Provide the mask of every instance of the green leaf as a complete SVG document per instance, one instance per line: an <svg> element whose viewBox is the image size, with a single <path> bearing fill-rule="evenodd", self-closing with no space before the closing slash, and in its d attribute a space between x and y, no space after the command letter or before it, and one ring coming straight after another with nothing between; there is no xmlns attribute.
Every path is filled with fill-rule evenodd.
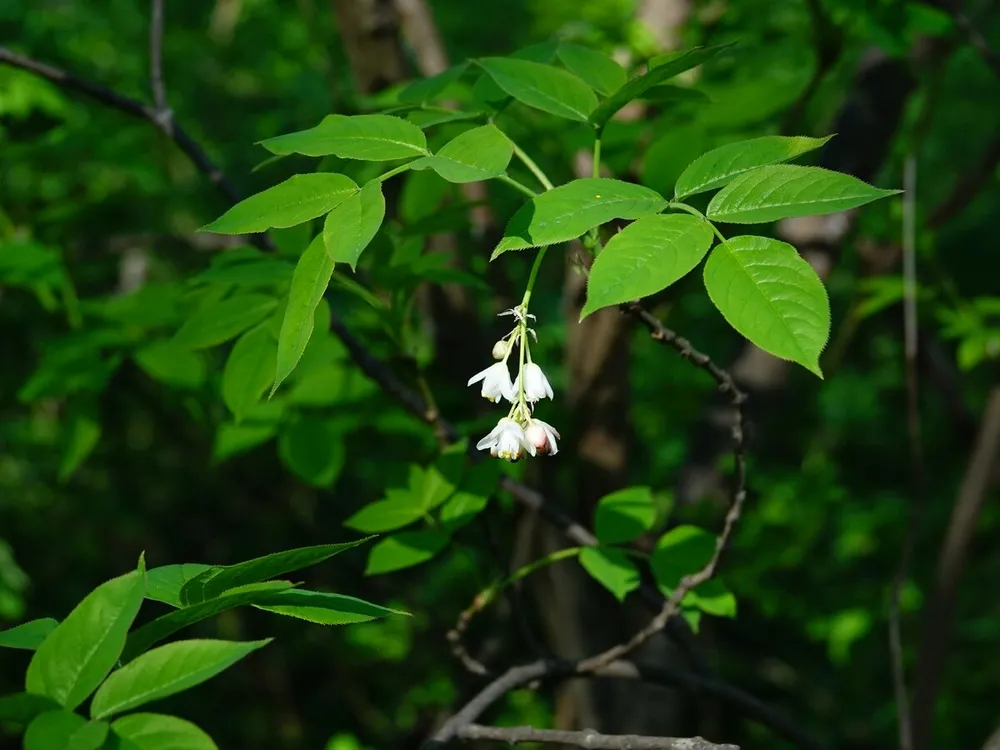
<svg viewBox="0 0 1000 750"><path fill-rule="evenodd" d="M183 324L170 343L177 348L198 349L215 346L231 339L261 321L277 307L279 301L271 296L258 293L242 293L205 305Z"/></svg>
<svg viewBox="0 0 1000 750"><path fill-rule="evenodd" d="M738 236L718 245L711 254L704 268L705 287L712 301L732 327L757 346L777 357L799 363L821 378L819 357L828 339L831 323L829 301L824 286L814 270L791 245L766 237Z"/></svg>
<svg viewBox="0 0 1000 750"><path fill-rule="evenodd" d="M385 203L381 182L374 180L367 183L359 193L343 203L328 214L324 223L323 240L327 253L334 262L347 263L354 269L361 254L377 233L385 216Z"/></svg>
<svg viewBox="0 0 1000 750"><path fill-rule="evenodd" d="M808 152L820 148L834 136L822 138L767 136L758 138L725 144L706 153L694 160L679 177L675 186L675 198L680 198L711 190L724 185L740 175L759 167L788 161Z"/></svg>
<svg viewBox="0 0 1000 750"><path fill-rule="evenodd" d="M598 539L602 544L619 544L632 541L652 527L656 515L650 487L629 487L604 496L597 504L595 514L595 532Z"/></svg>
<svg viewBox="0 0 1000 750"><path fill-rule="evenodd" d="M584 122L598 104L596 96L591 88L577 76L554 66L521 59L491 57L482 58L476 61L503 91L523 104L563 118Z"/></svg>
<svg viewBox="0 0 1000 750"><path fill-rule="evenodd" d="M657 213L666 206L666 201L656 192L638 185L608 178L586 178L575 180L536 196L518 210L508 224L503 237L491 256L491 260L508 251L544 246L575 239L593 228L616 219L636 219L642 216Z"/></svg>
<svg viewBox="0 0 1000 750"><path fill-rule="evenodd" d="M287 304L278 339L275 381L270 392L272 396L280 385L294 369L300 359L313 332L315 312L328 286L333 273L334 261L326 251L323 235L318 235L309 245L297 263L292 281Z"/></svg>
<svg viewBox="0 0 1000 750"><path fill-rule="evenodd" d="M599 92L605 95L609 95L625 84L627 79L627 74L620 64L608 56L591 48L571 43L561 42L557 50L557 56L569 70Z"/></svg>
<svg viewBox="0 0 1000 750"><path fill-rule="evenodd" d="M147 582L145 594L145 598L162 602L174 607L181 607L180 592L182 588L188 581L212 567L205 564L183 563L156 567L147 571Z"/></svg>
<svg viewBox="0 0 1000 750"><path fill-rule="evenodd" d="M295 153L313 157L334 155L341 158L374 161L386 161L410 158L427 154L426 139L419 127L393 115L375 114L347 116L334 114L326 117L316 126L310 129L264 140L260 144L274 154L283 155Z"/></svg>
<svg viewBox="0 0 1000 750"><path fill-rule="evenodd" d="M449 498L454 492L463 479L467 464L465 452L445 452L434 463L429 466L423 474L420 489L421 505L424 511L428 512L436 508Z"/></svg>
<svg viewBox="0 0 1000 750"><path fill-rule="evenodd" d="M504 174L513 154L513 145L506 135L493 124L489 124L464 132L443 146L437 153L413 162L412 169L431 168L447 181L454 183L463 183L487 180Z"/></svg>
<svg viewBox="0 0 1000 750"><path fill-rule="evenodd" d="M278 552L229 566L215 566L203 572L185 584L181 589L180 600L185 607L219 596L227 590L263 581L317 564L348 549L361 545L372 538L367 537L350 542L312 546Z"/></svg>
<svg viewBox="0 0 1000 750"><path fill-rule="evenodd" d="M71 417L68 426L68 438L60 461L57 475L60 482L64 483L69 480L98 444L101 433L101 426L99 421L89 414L83 413L77 413Z"/></svg>
<svg viewBox="0 0 1000 750"><path fill-rule="evenodd" d="M446 532L436 529L404 532L383 539L373 546L369 555L365 575L377 575L415 566L431 559L447 546L450 537Z"/></svg>
<svg viewBox="0 0 1000 750"><path fill-rule="evenodd" d="M852 176L816 167L781 164L761 167L736 177L714 196L708 206L707 215L712 221L735 223L767 223L785 218L827 214L848 210L902 191L878 189Z"/></svg>
<svg viewBox="0 0 1000 750"><path fill-rule="evenodd" d="M26 690L31 693L49 696L62 706L71 710L83 702L104 679L113 667L122 651L128 631L142 603L145 586L145 565L140 557L139 568L135 571L102 584L88 594L52 632L35 653L28 666L26 677Z"/></svg>
<svg viewBox="0 0 1000 750"><path fill-rule="evenodd" d="M587 285L587 300L580 314L581 320L598 309L639 299L659 292L677 281L692 270L703 258L711 246L714 235L710 224L700 218L685 214L647 216L639 219L611 238L593 263Z"/></svg>
<svg viewBox="0 0 1000 750"><path fill-rule="evenodd" d="M715 537L704 530L690 525L682 525L671 530L660 538L650 560L650 566L659 589L664 596L669 597L685 577L700 572L713 556L716 543ZM718 579L712 579L686 594L683 600L684 607L694 607L708 614L729 617L734 616L736 611L736 599Z"/></svg>
<svg viewBox="0 0 1000 750"><path fill-rule="evenodd" d="M218 750L217 746L208 734L192 723L174 716L149 713L136 713L117 719L111 726L113 733L133 744L137 750Z"/></svg>
<svg viewBox="0 0 1000 750"><path fill-rule="evenodd" d="M452 533L472 520L487 507L490 496L462 490L458 490L441 508L440 517L441 523Z"/></svg>
<svg viewBox="0 0 1000 750"><path fill-rule="evenodd" d="M307 483L316 487L331 487L342 472L345 460L345 450L342 434L335 423L317 418L303 418L284 427L279 437L278 446L280 459L294 474Z"/></svg>
<svg viewBox="0 0 1000 750"><path fill-rule="evenodd" d="M420 104L434 100L441 94L453 83L459 80L468 68L469 63L464 61L436 75L410 83L397 94L397 100L403 103Z"/></svg>
<svg viewBox="0 0 1000 750"><path fill-rule="evenodd" d="M110 675L95 694L90 710L92 718L102 719L172 695L196 686L223 671L252 652L268 644L272 639L249 642L237 642L205 639L180 641L161 646L142 655Z"/></svg>
<svg viewBox="0 0 1000 750"><path fill-rule="evenodd" d="M172 387L191 389L199 388L205 381L207 370L202 355L169 341L153 343L138 350L132 355L140 368L151 378Z"/></svg>
<svg viewBox="0 0 1000 750"><path fill-rule="evenodd" d="M242 201L230 209L222 217L199 230L223 234L244 234L264 232L272 228L285 228L297 225L327 213L358 190L357 185L345 175L332 173L310 173L296 175L277 185Z"/></svg>
<svg viewBox="0 0 1000 750"><path fill-rule="evenodd" d="M122 662L129 662L150 647L183 628L239 606L249 605L265 600L276 591L292 588L292 584L287 581L267 581L243 586L202 602L186 606L155 619L132 632L129 636L122 657Z"/></svg>
<svg viewBox="0 0 1000 750"><path fill-rule="evenodd" d="M598 582L611 592L621 603L629 593L640 586L640 575L638 570L622 550L611 548L588 548L580 551L579 560L583 568Z"/></svg>
<svg viewBox="0 0 1000 750"><path fill-rule="evenodd" d="M243 422L239 424L225 423L220 425L216 434L213 446L212 461L217 464L233 456L241 454L269 440L277 435L278 429L277 423L251 423Z"/></svg>
<svg viewBox="0 0 1000 750"><path fill-rule="evenodd" d="M267 324L261 324L243 334L237 341L229 355L223 372L222 387L223 400L238 422L260 399L274 380L277 344L268 329Z"/></svg>
<svg viewBox="0 0 1000 750"><path fill-rule="evenodd" d="M297 589L292 589L268 596L264 601L254 604L255 608L324 625L340 625L367 622L396 614L406 615L408 613L383 607L354 597L337 594Z"/></svg>
<svg viewBox="0 0 1000 750"><path fill-rule="evenodd" d="M617 112L634 100L642 98L647 91L673 77L702 63L730 45L720 45L714 47L694 48L654 67L650 65L650 70L644 74L632 79L623 85L595 110L589 115L589 121L600 132Z"/></svg>
<svg viewBox="0 0 1000 750"><path fill-rule="evenodd" d="M83 717L66 710L46 711L36 716L28 726L23 739L23 750L68 750L72 747L71 743L75 735L87 726L87 722Z"/></svg>
<svg viewBox="0 0 1000 750"><path fill-rule="evenodd" d="M58 621L53 618L42 618L27 622L4 631L0 631L0 647L29 650L33 651L37 649L58 625Z"/></svg>
<svg viewBox="0 0 1000 750"><path fill-rule="evenodd" d="M411 524L425 515L420 496L406 489L389 489L387 493L387 499L377 501L367 504L343 522L343 526L365 533L381 533L398 529Z"/></svg>
<svg viewBox="0 0 1000 750"><path fill-rule="evenodd" d="M30 724L35 717L42 713L53 710L58 709L58 705L50 698L25 692L21 692L0 697L0 723L10 723L22 726Z"/></svg>

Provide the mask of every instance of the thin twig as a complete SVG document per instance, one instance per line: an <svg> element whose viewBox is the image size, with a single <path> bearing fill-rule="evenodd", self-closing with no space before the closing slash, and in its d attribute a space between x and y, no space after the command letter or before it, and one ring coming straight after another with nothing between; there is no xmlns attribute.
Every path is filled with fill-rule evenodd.
<svg viewBox="0 0 1000 750"><path fill-rule="evenodd" d="M922 518L925 501L926 474L922 446L918 380L918 343L915 251L916 205L916 157L910 152L904 163L904 201L902 246L904 293L904 340L907 398L907 417L912 483L912 495L902 549L897 570L891 585L889 613L889 637L894 697L897 709L899 742L900 750L912 750L913 741L901 630L900 599L909 571L914 546Z"/></svg>
<svg viewBox="0 0 1000 750"><path fill-rule="evenodd" d="M646 327L653 339L672 347L693 364L708 373L717 383L720 391L729 396L734 410L734 421L732 429L733 451L736 478L732 501L726 515L722 531L717 537L713 556L701 570L683 578L656 616L630 639L580 663L580 671L592 671L629 654L665 628L680 609L681 601L688 592L711 579L741 513L746 497L745 417L743 408L747 397L727 371L715 365L709 357L695 349L689 342L664 325L637 302L621 306Z"/></svg>
<svg viewBox="0 0 1000 750"><path fill-rule="evenodd" d="M482 740L502 742L509 744L525 742L553 743L597 750L739 750L738 746L730 744L715 744L700 737L688 738L673 738L632 735L604 735L593 730L571 731L536 729L530 726L510 727L497 727L472 724L462 728L457 735L458 739L469 741Z"/></svg>

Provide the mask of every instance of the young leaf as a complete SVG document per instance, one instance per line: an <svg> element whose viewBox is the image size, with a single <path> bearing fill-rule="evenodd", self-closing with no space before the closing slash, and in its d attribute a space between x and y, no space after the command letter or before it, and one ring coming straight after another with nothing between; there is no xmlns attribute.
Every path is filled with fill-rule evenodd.
<svg viewBox="0 0 1000 750"><path fill-rule="evenodd" d="M35 651L58 625L58 621L53 618L42 618L27 622L4 631L0 631L0 648L11 648Z"/></svg>
<svg viewBox="0 0 1000 750"><path fill-rule="evenodd" d="M236 642L204 639L180 641L161 646L138 657L110 675L97 691L91 704L90 713L93 718L102 719L188 689L208 680L254 651L268 644L271 639L249 642Z"/></svg>
<svg viewBox="0 0 1000 750"><path fill-rule="evenodd" d="M695 194L711 190L726 184L739 175L759 167L788 161L798 156L821 147L834 136L819 138L775 136L765 136L758 138L726 144L704 154L693 161L678 178L675 188L675 197L679 199Z"/></svg>
<svg viewBox="0 0 1000 750"><path fill-rule="evenodd" d="M113 732L139 750L218 750L217 746L208 734L192 723L173 716L149 713L135 713L118 719L112 723L111 728Z"/></svg>
<svg viewBox="0 0 1000 750"><path fill-rule="evenodd" d="M503 237L491 256L491 261L504 252L554 244L577 238L593 228L615 219L636 219L645 215L657 213L666 206L666 201L656 192L641 186L609 178L586 178L575 180L540 194L521 207L509 221Z"/></svg>
<svg viewBox="0 0 1000 750"><path fill-rule="evenodd" d="M261 324L243 334L237 341L230 353L223 371L222 392L224 402L238 423L248 410L256 404L274 381L277 345L266 324Z"/></svg>
<svg viewBox="0 0 1000 750"><path fill-rule="evenodd" d="M640 586L640 575L638 570L622 550L611 548L592 548L588 547L580 551L579 560L583 568L597 581L612 593L621 603L629 593Z"/></svg>
<svg viewBox="0 0 1000 750"><path fill-rule="evenodd" d="M180 594L181 589L185 583L211 567L205 564L186 563L156 567L147 571L147 582L145 594L145 598L161 602L177 608L181 607Z"/></svg>
<svg viewBox="0 0 1000 750"><path fill-rule="evenodd" d="M23 740L23 750L62 750L66 748L70 748L73 737L87 725L87 721L79 715L66 710L53 710L38 714L27 727ZM91 746L85 750L96 750L95 746Z"/></svg>
<svg viewBox="0 0 1000 750"><path fill-rule="evenodd" d="M379 606L351 596L298 589L290 589L286 591L276 593L253 605L255 608L324 625L340 625L367 622L396 614L406 615L408 613Z"/></svg>
<svg viewBox="0 0 1000 750"><path fill-rule="evenodd" d="M656 293L669 286L691 271L702 259L712 243L714 235L710 225L700 218L685 214L647 216L639 219L611 238L593 263L587 286L587 301L581 312L581 319L601 308L636 300Z"/></svg>
<svg viewBox="0 0 1000 750"><path fill-rule="evenodd" d="M714 47L694 48L659 65L653 66L644 74L632 79L619 88L589 116L589 120L599 133L616 113L632 101L643 97L648 90L665 81L702 63L730 45L720 45Z"/></svg>
<svg viewBox="0 0 1000 750"><path fill-rule="evenodd" d="M272 554L229 566L214 566L192 579L181 588L180 600L184 606L189 606L218 596L230 589L255 583L311 566L368 541L371 536L346 543L320 545L289 550Z"/></svg>
<svg viewBox="0 0 1000 750"><path fill-rule="evenodd" d="M48 697L24 692L0 696L0 723L9 723L22 726L28 726L36 716L49 711L58 710L58 704Z"/></svg>
<svg viewBox="0 0 1000 750"><path fill-rule="evenodd" d="M854 208L902 191L878 189L852 176L816 167L781 164L757 168L735 178L712 198L707 210L707 217L713 221L735 223L766 223L786 218L834 213Z"/></svg>
<svg viewBox="0 0 1000 750"><path fill-rule="evenodd" d="M307 483L316 487L331 487L339 476L345 462L345 449L341 433L331 421L315 418L303 418L285 426L279 437L278 449L281 460L294 474Z"/></svg>
<svg viewBox="0 0 1000 750"><path fill-rule="evenodd" d="M597 99L592 89L577 76L554 66L527 60L497 57L476 60L502 90L515 99L526 105L563 118L584 122L597 105Z"/></svg>
<svg viewBox="0 0 1000 750"><path fill-rule="evenodd" d="M26 676L26 692L48 696L67 709L72 710L86 699L112 669L122 651L128 631L142 603L145 587L145 566L140 558L139 568L135 571L102 584L88 594L52 632L40 646L29 663Z"/></svg>
<svg viewBox="0 0 1000 750"><path fill-rule="evenodd" d="M256 293L242 293L204 306L183 324L171 341L172 346L191 350L211 347L222 343L236 336L262 320L278 306L278 300L268 295Z"/></svg>
<svg viewBox="0 0 1000 750"><path fill-rule="evenodd" d="M389 489L387 493L387 499L373 502L366 505L343 522L345 527L365 533L381 533L398 529L408 525L423 517L425 513L419 496L407 489Z"/></svg>
<svg viewBox="0 0 1000 750"><path fill-rule="evenodd" d="M373 546L369 555L365 575L378 575L414 566L430 560L447 545L450 537L446 532L438 529L429 529L420 531L404 532L383 539Z"/></svg>
<svg viewBox="0 0 1000 750"><path fill-rule="evenodd" d="M270 392L271 396L294 369L302 355L313 332L315 311L328 286L333 273L334 262L325 249L323 235L318 235L308 246L296 266L278 339L275 380Z"/></svg>
<svg viewBox="0 0 1000 750"><path fill-rule="evenodd" d="M263 232L269 229L291 227L325 214L357 191L358 187L351 179L342 174L326 173L310 173L296 175L277 185L242 201L230 209L218 219L199 230L223 234L245 234Z"/></svg>
<svg viewBox="0 0 1000 750"><path fill-rule="evenodd" d="M464 132L443 146L437 153L413 162L412 169L431 168L447 181L455 183L464 183L486 180L504 174L513 154L513 144L494 124L489 124Z"/></svg>
<svg viewBox="0 0 1000 750"><path fill-rule="evenodd" d="M419 127L393 115L375 114L347 116L334 114L324 118L320 124L310 129L264 140L260 143L273 154L284 155L294 153L315 157L333 155L341 158L374 161L388 161L427 155L426 139Z"/></svg>
<svg viewBox="0 0 1000 750"><path fill-rule="evenodd" d="M595 532L598 539L602 544L619 544L631 541L650 529L655 518L652 494L649 487L630 487L612 493L604 497L598 502L595 513Z"/></svg>
<svg viewBox="0 0 1000 750"><path fill-rule="evenodd" d="M460 79L469 66L468 62L464 61L436 75L410 83L398 93L397 98L401 103L420 104L434 100L447 89L449 85Z"/></svg>
<svg viewBox="0 0 1000 750"><path fill-rule="evenodd" d="M557 50L557 55L567 69L576 75L601 94L610 95L626 83L627 79L627 74L620 64L606 55L588 47L571 43L561 42Z"/></svg>
<svg viewBox="0 0 1000 750"><path fill-rule="evenodd" d="M385 202L382 190L382 183L373 179L357 194L343 203L328 214L324 223L323 240L327 253L334 262L348 263L353 271L361 254L375 236L385 216Z"/></svg>
<svg viewBox="0 0 1000 750"><path fill-rule="evenodd" d="M822 282L812 268L791 245L766 237L738 236L718 245L709 257L704 270L705 286L712 301L731 325L754 344L777 357L799 363L820 377L819 356L827 341L831 323L829 301Z"/></svg>
<svg viewBox="0 0 1000 750"><path fill-rule="evenodd" d="M272 593L293 587L289 581L267 581L243 586L197 604L186 606L155 619L130 633L121 660L124 664L132 660L155 644L183 628L235 607L253 604L267 599Z"/></svg>

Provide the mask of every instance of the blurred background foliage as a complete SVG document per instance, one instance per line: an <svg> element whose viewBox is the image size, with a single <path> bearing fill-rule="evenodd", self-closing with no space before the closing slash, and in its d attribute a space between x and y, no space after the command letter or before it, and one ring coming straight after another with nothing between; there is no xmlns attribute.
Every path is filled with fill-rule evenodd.
<svg viewBox="0 0 1000 750"><path fill-rule="evenodd" d="M436 456L435 436L360 373L337 338L321 329L291 387L237 425L219 397L227 347L179 355L165 344L197 300L224 293L224 285L189 281L229 255L196 230L228 208L212 184L156 129L13 68L0 69L0 629L29 617L60 616L98 582L128 569L142 549L153 566L181 561L227 563L280 549L352 538L342 521ZM907 154L917 157L917 252L921 334L920 395L927 509L902 601L907 667L912 669L939 550L1000 355L1000 272L993 223L999 198L996 164L1000 82L946 12L929 4L896 0L696 0L678 32L680 46L739 41L738 51L706 66L689 82L712 102L689 98L608 127L604 155L614 173L667 192L686 163L710 147L787 128L808 136L855 128L883 98L902 97L901 117L877 157L854 141L830 143L874 164L866 178L883 187L899 187ZM839 748L885 748L897 742L887 637L888 590L900 555L912 489L898 263L903 204L898 198L866 208L838 248L828 281L835 321L822 382L797 369L751 404L750 502L725 565L726 582L740 602L737 618L704 623L701 636L719 672ZM219 678L206 693L176 697L169 708L207 728L223 748L411 748L475 683L450 656L444 634L477 591L506 572L518 510L502 497L432 562L398 573L365 577L363 555L348 555L316 570L314 584L405 609L416 615L338 630L239 611L199 628L226 637L279 636L279 644ZM173 114L247 195L309 167L293 158L270 163L255 141L315 125L325 114L362 112L371 99L357 89L330 4L324 0L175 2L167 3L163 69ZM499 330L491 318L523 285L530 259L508 256L490 269L460 192L422 171L389 186L396 239L378 238L357 278L405 310L418 287L456 283L474 291L480 335L444 351L418 305L399 340L386 335L381 319L354 296L334 287L329 303L367 345L406 375L424 368L442 411L474 436L491 420L449 361L482 362ZM676 491L714 391L705 375L637 331L630 343L628 483L654 487L665 524L718 522L719 506L710 495L681 498ZM0 40L19 51L148 102L148 6L125 0L9 0L0 7ZM955 633L937 707L936 747L978 747L998 723L1000 619L997 491L992 483L959 590ZM558 36L644 59L660 44L636 16L636 0L434 0L429 4L450 58L501 54ZM719 362L731 362L743 345L706 299L697 278L687 278L655 303L659 316ZM552 258L543 270L537 297L539 360L551 363L553 386L565 393L573 374L559 365L573 317L563 313L561 264ZM586 132L523 109L507 125L555 178L570 179L573 151L587 145ZM785 747L764 729L694 698L678 733L723 724L718 738L751 747ZM589 524L573 493L581 458L568 449L547 465L511 468ZM555 707L545 691L512 693L499 721L548 725ZM858 69L876 50L909 73L868 98L857 94ZM457 231L463 271L447 269L424 251L428 233ZM506 639L508 658L531 658L510 611L484 616ZM988 41L1000 47L1000 12L984 1L967 9ZM0 693L13 691L27 656L4 653ZM276 233L280 254L293 260L309 237L299 229ZM498 188L489 195L501 227L521 198ZM963 180L982 172L978 184L934 224L933 218ZM552 421L568 435L581 414L556 401ZM366 177L371 165L328 162L321 167ZM930 59L914 54L930 37L943 49Z"/></svg>

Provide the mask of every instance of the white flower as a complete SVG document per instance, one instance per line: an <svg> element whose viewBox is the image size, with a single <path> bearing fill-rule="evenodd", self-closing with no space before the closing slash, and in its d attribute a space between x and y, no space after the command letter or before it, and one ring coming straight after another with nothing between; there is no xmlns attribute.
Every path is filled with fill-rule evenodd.
<svg viewBox="0 0 1000 750"><path fill-rule="evenodd" d="M505 362L498 362L471 377L467 385L471 386L479 381L483 382L481 394L485 398L495 403L502 397L512 402L514 401L514 390L509 371Z"/></svg>
<svg viewBox="0 0 1000 750"><path fill-rule="evenodd" d="M530 419L525 430L525 435L528 443L532 445L540 455L554 455L558 453L557 438L562 439L557 430L547 423L541 420L535 419Z"/></svg>
<svg viewBox="0 0 1000 750"><path fill-rule="evenodd" d="M491 455L510 461L515 461L521 457L525 450L534 457L536 451L535 446L528 441L524 430L519 423L507 417L501 419L491 432L477 443L477 450L490 450Z"/></svg>
<svg viewBox="0 0 1000 750"><path fill-rule="evenodd" d="M546 397L553 399L553 391L546 377L540 367L534 363L529 363L524 366L523 374L525 399L530 403L534 403ZM513 384L513 391L517 394L520 390L520 374Z"/></svg>

